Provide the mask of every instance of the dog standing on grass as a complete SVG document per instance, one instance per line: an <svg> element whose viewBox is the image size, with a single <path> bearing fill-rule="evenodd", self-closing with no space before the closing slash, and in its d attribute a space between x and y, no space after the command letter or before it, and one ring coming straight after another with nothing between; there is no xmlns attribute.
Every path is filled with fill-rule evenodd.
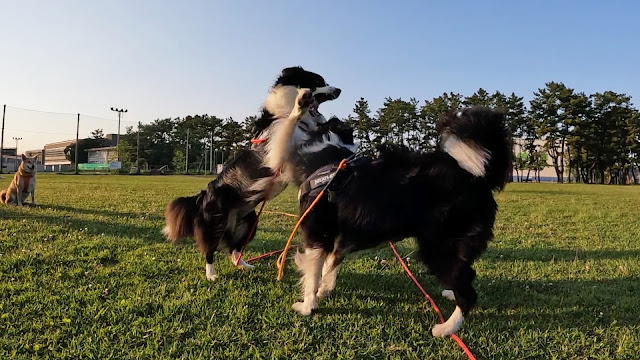
<svg viewBox="0 0 640 360"><path fill-rule="evenodd" d="M318 110L319 104L336 99L342 90L328 85L322 76L297 66L284 69L271 89L262 109L262 115L254 124L254 144L251 149L243 150L207 187L196 195L176 198L167 207L165 214L166 223L163 232L168 239L173 242L186 237L193 237L206 258L205 270L207 279L212 281L218 278L213 266L214 251L226 249L233 263L244 268L253 267L239 258L242 249L254 236L253 226L257 219L255 208L260 202L274 198L284 190L289 182L299 183L296 159L302 153L317 150L321 143L332 143L336 141L331 132L337 119L327 120Z"/></svg>
<svg viewBox="0 0 640 360"><path fill-rule="evenodd" d="M28 157L23 154L22 157L22 161L8 189L0 191L0 202L7 204L22 206L25 202L30 194L31 197L31 204L36 206L35 198L36 176L36 167L37 155L34 157Z"/></svg>

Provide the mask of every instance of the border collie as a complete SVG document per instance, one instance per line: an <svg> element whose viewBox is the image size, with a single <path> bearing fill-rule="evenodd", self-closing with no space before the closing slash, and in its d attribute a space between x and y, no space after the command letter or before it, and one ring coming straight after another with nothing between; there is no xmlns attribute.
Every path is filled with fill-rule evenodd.
<svg viewBox="0 0 640 360"><path fill-rule="evenodd" d="M461 327L464 318L475 304L477 296L472 284L476 274L472 267L473 262L486 248L493 235L492 230L497 210L492 192L503 189L511 172L512 142L502 114L481 108L475 108L456 113L451 113L439 123L440 144L436 151L423 153L396 146L384 146L376 157L337 173L328 191L303 221L302 226L305 251L294 256L301 275L303 301L293 304L293 309L303 315L309 315L317 306L317 298L327 295L335 288L338 267L348 253L375 247L388 241L400 241L409 237L416 237L420 259L446 288L442 295L455 300L456 308L450 318L443 324L434 325L433 336L447 336L454 333ZM314 163L318 166L339 162L344 156L336 153L332 159L316 152L306 154L308 164ZM309 194L301 194L300 209L303 213L315 198ZM306 169L307 177L316 169L311 167Z"/></svg>
<svg viewBox="0 0 640 360"><path fill-rule="evenodd" d="M328 127L321 125L327 121L318 111L318 106L323 102L335 99L340 95L341 89L329 86L321 76L300 67L285 68L272 88L262 110L262 116L254 123L254 138L261 140L249 150L241 151L214 181L197 195L177 198L170 203L165 212L166 223L163 232L172 243L183 238L193 236L206 258L206 278L214 281L217 276L213 266L213 254L221 245L228 251L234 264L246 242L252 239L256 232L249 234L256 219L255 207L263 200L273 198L283 191L289 182L296 179L296 169L291 160L297 152L324 141L324 137L312 136L322 129L328 133ZM241 260L238 265L245 268L253 267Z"/></svg>

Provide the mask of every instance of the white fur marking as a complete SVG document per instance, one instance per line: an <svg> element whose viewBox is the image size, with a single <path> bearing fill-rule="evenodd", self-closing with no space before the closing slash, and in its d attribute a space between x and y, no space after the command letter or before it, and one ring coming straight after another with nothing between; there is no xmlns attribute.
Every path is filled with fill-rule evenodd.
<svg viewBox="0 0 640 360"><path fill-rule="evenodd" d="M448 135L445 140L443 145L443 149L458 162L459 166L473 175L477 177L481 177L485 175L485 165L489 162L490 156L489 152L484 148L475 146L471 146L464 142L455 135Z"/></svg>
<svg viewBox="0 0 640 360"><path fill-rule="evenodd" d="M172 227L168 224L167 224L163 227L162 232L162 233L165 237L169 238L169 237L172 232Z"/></svg>
<svg viewBox="0 0 640 360"><path fill-rule="evenodd" d="M326 259L323 265L322 272L322 276L319 287L317 293L317 297L323 297L327 296L335 289L336 283L337 273L340 265L334 267L335 256L332 252Z"/></svg>
<svg viewBox="0 0 640 360"><path fill-rule="evenodd" d="M442 296L448 299L448 300L455 301L455 295L453 291L451 290L446 290L446 289L442 291Z"/></svg>
<svg viewBox="0 0 640 360"><path fill-rule="evenodd" d="M217 276L217 275L213 266L213 264L209 264L207 263L205 267L206 275L207 280L214 281L216 280Z"/></svg>
<svg viewBox="0 0 640 360"><path fill-rule="evenodd" d="M313 93L313 95L320 94L331 94L335 92L336 88L331 86L324 86L326 87L322 87L316 88L316 89Z"/></svg>
<svg viewBox="0 0 640 360"><path fill-rule="evenodd" d="M264 164L274 172L281 167L289 160L291 151L294 143L293 135L297 127L297 123L299 119L303 114L305 109L300 108L298 99L301 99L304 94L310 91L307 89L295 89L297 95L293 100L293 109L287 117L281 117L276 120L270 125L271 129L270 131L271 137L267 140Z"/></svg>
<svg viewBox="0 0 640 360"><path fill-rule="evenodd" d="M464 320L461 309L457 305L453 313L446 322L442 324L438 324L433 327L432 332L433 336L438 337L442 337L451 335L458 331L462 324Z"/></svg>
<svg viewBox="0 0 640 360"><path fill-rule="evenodd" d="M357 146L353 144L346 144L342 142L340 138L336 133L331 132L324 136L328 136L329 138L328 140L323 138L323 140L315 143L311 145L302 147L303 148L299 151L303 154L314 153L322 150L330 146L342 148L346 148L351 151L355 153Z"/></svg>
<svg viewBox="0 0 640 360"><path fill-rule="evenodd" d="M252 269L255 267L254 266L247 263L242 259L240 259L237 266L244 269ZM240 255L239 251L233 250L230 257L232 262L235 264L236 260Z"/></svg>
<svg viewBox="0 0 640 360"><path fill-rule="evenodd" d="M321 249L306 248L304 253L298 252L295 256L295 262L302 275L300 282L301 282L303 293L303 302L296 302L292 307L294 310L302 315L307 316L311 314L312 310L317 307L317 295L323 264L327 254Z"/></svg>

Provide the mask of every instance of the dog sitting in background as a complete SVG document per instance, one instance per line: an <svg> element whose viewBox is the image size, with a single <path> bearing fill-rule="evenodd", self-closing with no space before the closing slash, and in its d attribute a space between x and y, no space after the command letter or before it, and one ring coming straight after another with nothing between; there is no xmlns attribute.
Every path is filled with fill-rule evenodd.
<svg viewBox="0 0 640 360"><path fill-rule="evenodd" d="M165 214L166 223L163 232L170 241L174 242L185 237L194 236L197 244L206 257L206 276L210 281L217 278L213 265L214 252L220 247L226 248L234 264L245 244L256 234L250 232L257 218L255 208L260 202L274 198L284 190L290 181L297 182L297 170L293 160L301 150L325 140L324 136L316 136L321 127L327 134L331 128L322 125L328 121L318 111L318 106L324 102L337 98L340 94L340 89L329 86L321 76L300 67L285 68L272 88L264 105L261 116L254 124L254 143L251 149L240 152L215 180L211 181L206 189L194 196L177 198L168 205ZM245 268L253 267L241 260L238 265Z"/></svg>
<svg viewBox="0 0 640 360"><path fill-rule="evenodd" d="M28 157L23 154L21 163L8 188L8 189L0 191L0 202L7 204L11 204L21 206L25 203L29 195L31 196L31 204L36 205L35 199L36 177L36 170L37 155L34 157Z"/></svg>

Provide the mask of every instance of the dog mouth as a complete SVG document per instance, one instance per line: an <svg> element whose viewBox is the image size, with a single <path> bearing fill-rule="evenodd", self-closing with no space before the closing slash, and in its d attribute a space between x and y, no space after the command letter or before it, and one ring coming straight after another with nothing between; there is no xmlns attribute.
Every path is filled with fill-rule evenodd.
<svg viewBox="0 0 640 360"><path fill-rule="evenodd" d="M313 95L317 102L320 104L324 102L334 100L339 97L341 91L339 88L335 88L327 86L326 87L318 88L314 91L314 95Z"/></svg>

